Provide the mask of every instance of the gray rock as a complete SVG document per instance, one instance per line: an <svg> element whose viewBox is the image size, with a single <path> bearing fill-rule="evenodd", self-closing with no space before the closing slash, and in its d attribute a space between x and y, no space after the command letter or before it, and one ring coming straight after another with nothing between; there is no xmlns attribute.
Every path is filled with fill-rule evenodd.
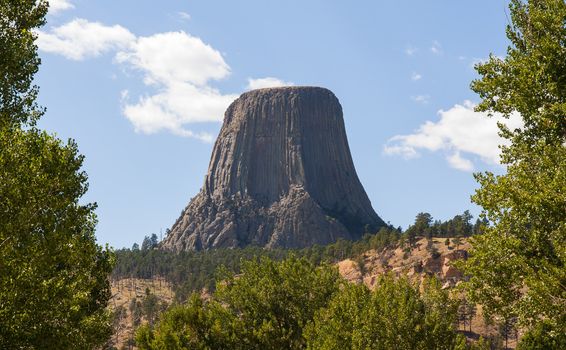
<svg viewBox="0 0 566 350"><path fill-rule="evenodd" d="M385 224L375 212L357 176L350 153L345 131L341 105L331 91L316 87L285 87L255 90L243 94L227 108L222 128L215 144L204 185L198 195L192 199L163 242L162 247L173 251L198 250L222 247L242 247L248 245L295 248L334 242L339 238L359 239L366 229L373 232Z"/></svg>

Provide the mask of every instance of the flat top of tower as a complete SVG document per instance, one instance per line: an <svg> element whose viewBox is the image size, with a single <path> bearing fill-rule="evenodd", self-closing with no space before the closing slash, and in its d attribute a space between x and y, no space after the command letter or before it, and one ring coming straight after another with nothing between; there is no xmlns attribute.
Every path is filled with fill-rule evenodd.
<svg viewBox="0 0 566 350"><path fill-rule="evenodd" d="M234 111L239 106L245 109L253 110L259 104L278 104L284 101L296 101L296 98L307 103L317 103L319 100L321 103L341 107L338 99L333 92L326 88L314 86L287 86L283 87L277 87L263 88L249 91L242 94L229 106L225 114L224 123L230 123L234 118ZM241 120L252 117L255 113L238 113L237 120Z"/></svg>
<svg viewBox="0 0 566 350"><path fill-rule="evenodd" d="M242 94L241 97L245 96L258 95L269 95L283 93L281 94L290 93L296 93L300 94L307 93L322 93L334 95L329 89L323 87L313 86L285 86L281 87L274 87L262 88L248 91Z"/></svg>

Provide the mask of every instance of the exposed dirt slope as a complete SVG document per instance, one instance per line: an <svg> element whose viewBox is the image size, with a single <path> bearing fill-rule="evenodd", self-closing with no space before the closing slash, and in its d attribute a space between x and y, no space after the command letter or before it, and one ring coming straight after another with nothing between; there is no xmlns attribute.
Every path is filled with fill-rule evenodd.
<svg viewBox="0 0 566 350"><path fill-rule="evenodd" d="M143 318L134 322L131 305L133 300L141 303L146 295L147 289L156 296L160 304L170 305L173 300L174 294L169 283L160 278L150 279L136 279L131 278L112 281L112 298L110 302L110 307L111 311L120 310L124 311L115 317L115 332L112 338L111 345L119 349L136 349L130 345L133 345L134 329L134 323L142 323L148 321Z"/></svg>

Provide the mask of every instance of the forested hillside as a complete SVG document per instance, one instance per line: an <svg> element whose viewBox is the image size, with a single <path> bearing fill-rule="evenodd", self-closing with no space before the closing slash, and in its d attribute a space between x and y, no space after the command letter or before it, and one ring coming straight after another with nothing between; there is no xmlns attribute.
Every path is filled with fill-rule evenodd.
<svg viewBox="0 0 566 350"><path fill-rule="evenodd" d="M415 223L404 232L400 228L386 227L373 234L367 234L359 241L340 240L336 243L325 246L314 246L303 249L267 249L251 246L239 249L215 249L208 251L173 253L159 248L157 235L146 236L141 244L134 244L131 249L116 250L116 266L112 275L112 279L134 278L149 279L156 277L165 278L174 288L178 302L185 300L190 293L204 289L211 290L215 288L215 273L220 266L239 274L241 262L265 256L277 260L281 260L291 255L304 258L316 265L324 262L332 264L345 259L357 257L370 250L379 250L401 244L414 242L419 237L447 237L458 238L469 237L482 231L485 223L478 219L474 223L468 211L444 222L434 219L427 213L420 213L416 216Z"/></svg>
<svg viewBox="0 0 566 350"><path fill-rule="evenodd" d="M257 247L248 247L240 249L217 249L201 252L172 253L160 249L156 235L146 236L141 245L135 244L133 248L117 251L117 265L113 275L114 294L120 297L118 304L123 305L115 311L117 338L121 340L114 345L134 344L134 330L142 324L151 323L166 316L154 311L145 312L147 305L159 304L158 311L172 305L203 297L207 300L215 295L218 284L223 285L229 276L239 276L246 273L244 266L257 263L284 261L291 259L313 267L326 266L338 272L345 282L361 283L373 291L382 277L391 274L395 276L405 276L410 282L419 284L432 277L441 286L446 283L451 289L462 277L453 266L448 267L450 259L457 260L467 255L469 249L468 238L481 232L486 227L483 221L473 219L468 211L445 222L434 220L429 213L418 213L414 224L404 231L399 228L387 227L374 234L368 234L360 241L342 241L326 246L317 246L301 250L265 249ZM471 333L468 339L477 339L482 334L497 342L503 339L495 328L487 328L477 316L475 322L478 333ZM454 317L460 319L452 325L454 331L471 326L471 321L457 310ZM450 301L459 304L458 297Z"/></svg>

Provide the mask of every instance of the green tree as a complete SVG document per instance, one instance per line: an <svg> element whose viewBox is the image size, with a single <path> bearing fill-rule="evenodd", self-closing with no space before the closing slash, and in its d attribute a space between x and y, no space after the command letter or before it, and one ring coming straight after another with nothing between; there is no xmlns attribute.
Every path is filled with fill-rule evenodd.
<svg viewBox="0 0 566 350"><path fill-rule="evenodd" d="M554 325L546 321L543 321L524 335L521 339L517 347L517 350L537 350L560 349L566 349L566 333L557 333Z"/></svg>
<svg viewBox="0 0 566 350"><path fill-rule="evenodd" d="M150 236L145 236L141 246L141 250L144 251L155 249L158 245L158 239L156 234L155 233Z"/></svg>
<svg viewBox="0 0 566 350"><path fill-rule="evenodd" d="M409 240L409 244L412 246L415 242L416 238L419 236L425 236L431 238L432 236L432 231L431 224L433 220L432 215L428 213L424 213L420 212L422 213L418 213L415 219L415 223L407 229L406 234Z"/></svg>
<svg viewBox="0 0 566 350"><path fill-rule="evenodd" d="M456 250L458 250L460 245L462 244L462 240L461 240L460 236L458 236L452 239L452 243L456 246Z"/></svg>
<svg viewBox="0 0 566 350"><path fill-rule="evenodd" d="M335 268L325 265L318 267L304 259L291 257L283 261L278 262L265 258L243 262L242 274L222 273L216 291L210 301L205 302L197 295L193 295L187 305L173 308L164 313L154 329L148 326L141 328L136 337L141 349L181 348L194 349L303 349L307 343L302 333L305 325L312 320L316 311L326 306L343 282Z"/></svg>
<svg viewBox="0 0 566 350"><path fill-rule="evenodd" d="M467 209L462 215L456 215L451 221L453 228L453 235L464 237L468 237L472 235L473 231L473 227L471 223L471 220L473 217Z"/></svg>
<svg viewBox="0 0 566 350"><path fill-rule="evenodd" d="M142 309L150 327L152 327L156 319L159 308L159 298L148 289L150 288L146 288L145 294L146 294L142 301Z"/></svg>
<svg viewBox="0 0 566 350"><path fill-rule="evenodd" d="M44 349L93 348L104 343L111 334L112 326L111 313L105 309L111 293L108 278L112 270L113 256L110 251L97 245L94 234L96 219L94 212L96 205L78 203L88 187L86 174L81 169L83 160L74 141L63 142L35 127L35 123L44 111L36 103L38 88L31 83L40 63L37 53L34 30L44 23L48 2L31 0L2 0L0 4L0 119L0 349L18 349L39 348Z"/></svg>
<svg viewBox="0 0 566 350"><path fill-rule="evenodd" d="M83 159L78 153L76 145L72 141L65 145L47 134L34 129L26 131L3 129L0 133L0 348L63 348L80 347L87 348L104 342L111 331L110 313L105 308L110 296L108 277L112 270L113 258L109 251L98 246L95 241L94 230L96 222L93 204L79 204L79 198L87 191L86 174L80 171Z"/></svg>
<svg viewBox="0 0 566 350"><path fill-rule="evenodd" d="M523 128L511 130L500 124L501 134L510 143L502 148L502 162L507 168L506 174L498 176L491 173L475 174L481 186L472 199L484 208L483 214L493 225L484 229L485 233L474 238L472 256L465 265L465 270L471 277L468 284L470 297L484 305L485 312L501 315L505 320L518 315L520 324L530 327L544 321L552 330L551 334L566 334L566 318L566 190L566 3L562 0L534 0L526 1L512 0L510 5L511 23L507 29L507 35L511 42L505 58L490 56L489 60L476 66L481 78L472 82L472 88L482 99L476 110L502 114L505 118L516 112L522 118Z"/></svg>
<svg viewBox="0 0 566 350"><path fill-rule="evenodd" d="M421 292L418 285L414 285L406 278L396 279L389 274L379 280L374 291L370 292L364 285L347 285L332 299L327 308L320 310L305 331L307 339L308 349L454 349L465 349L465 339L457 335L455 327L457 304L449 299L448 293L442 290L438 282L433 279L425 281Z"/></svg>
<svg viewBox="0 0 566 350"><path fill-rule="evenodd" d="M22 123L34 123L43 113L43 109L37 106L36 99L38 92L38 87L33 84L33 77L38 70L41 62L37 54L37 48L35 44L36 35L33 30L44 24L48 6L47 1L24 0L1 0L0 6L0 128L16 126Z"/></svg>
<svg viewBox="0 0 566 350"><path fill-rule="evenodd" d="M163 313L158 324L152 329L149 324L142 325L136 333L136 344L141 350L162 349L231 349L233 344L222 325L231 322L231 318L226 309L216 302L205 303L198 294L193 293L186 304L174 306Z"/></svg>
<svg viewBox="0 0 566 350"><path fill-rule="evenodd" d="M333 294L337 293L341 279L336 270L328 266L316 267L305 259L291 257L279 263L267 258L263 258L258 261L249 261L243 264L242 273L239 277L230 275L218 286L216 296L221 303L226 304L233 315L238 315L237 319L234 324L234 331L237 335L238 340L244 348L253 349L300 349L304 347L305 340L302 334L303 327L313 318L315 312L326 305Z"/></svg>
<svg viewBox="0 0 566 350"><path fill-rule="evenodd" d="M347 284L330 302L327 308L321 309L314 318L314 321L309 324L305 330L305 335L307 339L308 349L358 349L361 344L367 338L362 329L367 320L364 320L364 313L366 313L371 301L371 292L364 284Z"/></svg>

